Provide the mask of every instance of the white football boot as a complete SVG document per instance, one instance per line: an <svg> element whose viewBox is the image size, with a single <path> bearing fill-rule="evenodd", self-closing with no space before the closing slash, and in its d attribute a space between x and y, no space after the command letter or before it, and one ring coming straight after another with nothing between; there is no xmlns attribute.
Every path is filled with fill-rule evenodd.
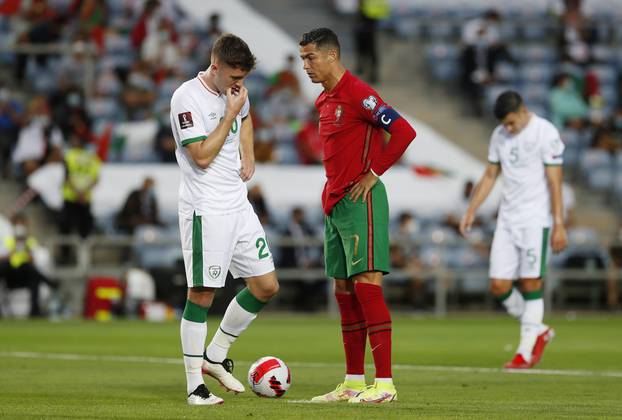
<svg viewBox="0 0 622 420"><path fill-rule="evenodd" d="M223 404L224 400L210 393L206 386L203 384L201 384L189 395L187 401L189 405L216 405Z"/></svg>
<svg viewBox="0 0 622 420"><path fill-rule="evenodd" d="M210 376L217 380L226 390L236 394L245 392L243 384L234 377L232 373L234 366L232 359L225 359L220 363L209 360L204 352L204 358L202 366L202 373Z"/></svg>

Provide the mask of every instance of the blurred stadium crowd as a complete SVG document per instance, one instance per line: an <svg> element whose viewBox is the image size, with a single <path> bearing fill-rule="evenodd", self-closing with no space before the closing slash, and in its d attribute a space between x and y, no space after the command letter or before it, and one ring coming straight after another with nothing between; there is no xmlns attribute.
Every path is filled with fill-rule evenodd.
<svg viewBox="0 0 622 420"><path fill-rule="evenodd" d="M174 164L175 143L170 130L169 105L171 94L180 84L208 67L211 43L224 31L217 13L198 23L173 0L6 0L0 8L0 164L4 181L24 185L29 176L48 163L63 162L70 167L76 148L89 154L81 183L95 182L101 166L109 162ZM530 109L552 120L562 131L571 178L607 195L613 201L622 202L622 108L619 73L622 68L621 16L600 11L586 17L573 0L560 9L512 8L509 1L501 10L488 9L488 2L446 1L401 1L395 2L390 17L380 25L401 37L414 37L426 43L425 55L431 75L444 85L456 80L469 110L476 110L484 119L499 92L511 87L522 92ZM456 270L455 296L486 295L487 244L494 229L494 218L481 217L471 243L458 239L457 226L473 184L468 182L456 208L434 218L423 219L411 212L404 212L393 219L391 261L397 272L392 278L399 289L393 299L411 308L423 309L431 305L436 276L428 270L441 269ZM175 225L159 214L152 179L147 176L142 186L130 194L112 222L92 220L89 194L80 197L63 194L64 205L59 218L51 219L64 235L76 229L83 238L98 232L134 235L135 244L116 256L116 264L126 264L128 260L150 273L156 285L151 297L176 305L185 289L183 281L172 300L170 282L174 273L181 273L179 243L149 245L148 237L177 235ZM274 74L251 73L246 82L252 103L257 162L300 165L320 164L322 157L313 105L301 94L300 82L292 69L300 65L296 56L285 56L281 71ZM324 228L317 208L272 209L267 205L260 185L253 185L248 195L267 230L277 267L307 270L322 268L322 250L317 240ZM576 228L570 231L571 248L553 260L556 267L606 269L622 265L621 246L603 247L592 229ZM592 289L589 302L593 307L616 306L618 298L614 280L585 284L574 294L582 299ZM322 292L326 279L319 273L315 281L298 282L294 307L312 307L308 292ZM70 250L63 246L53 253L53 266L71 262ZM26 227L13 235L19 240L30 238ZM571 210L574 199L569 191L566 204Z"/></svg>

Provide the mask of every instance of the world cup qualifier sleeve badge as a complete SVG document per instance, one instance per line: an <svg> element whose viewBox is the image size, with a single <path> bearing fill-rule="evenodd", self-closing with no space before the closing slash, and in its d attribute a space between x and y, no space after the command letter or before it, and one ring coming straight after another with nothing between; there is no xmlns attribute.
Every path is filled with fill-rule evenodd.
<svg viewBox="0 0 622 420"><path fill-rule="evenodd" d="M190 112L182 112L184 113L179 113L178 116L180 127L181 129L192 128L194 124L193 125L192 113Z"/></svg>

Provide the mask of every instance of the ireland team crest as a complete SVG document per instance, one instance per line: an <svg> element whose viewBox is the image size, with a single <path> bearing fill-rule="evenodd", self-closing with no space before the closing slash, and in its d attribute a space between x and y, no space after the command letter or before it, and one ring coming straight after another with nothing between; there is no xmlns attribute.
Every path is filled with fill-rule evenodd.
<svg viewBox="0 0 622 420"><path fill-rule="evenodd" d="M218 278L220 276L221 272L221 267L216 265L215 265L208 267L208 272L210 277L214 279Z"/></svg>

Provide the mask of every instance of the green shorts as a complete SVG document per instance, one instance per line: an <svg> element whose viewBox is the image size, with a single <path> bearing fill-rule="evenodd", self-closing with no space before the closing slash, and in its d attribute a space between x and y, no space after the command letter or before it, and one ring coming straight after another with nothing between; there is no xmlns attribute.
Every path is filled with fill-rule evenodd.
<svg viewBox="0 0 622 420"><path fill-rule="evenodd" d="M379 180L371 190L365 203L360 197L355 203L347 195L338 202L332 210L330 215L325 217L325 244L324 248L326 272L327 276L339 279L347 279L364 272L377 271L387 274L390 268L389 257L389 230L388 202L384 184Z"/></svg>

